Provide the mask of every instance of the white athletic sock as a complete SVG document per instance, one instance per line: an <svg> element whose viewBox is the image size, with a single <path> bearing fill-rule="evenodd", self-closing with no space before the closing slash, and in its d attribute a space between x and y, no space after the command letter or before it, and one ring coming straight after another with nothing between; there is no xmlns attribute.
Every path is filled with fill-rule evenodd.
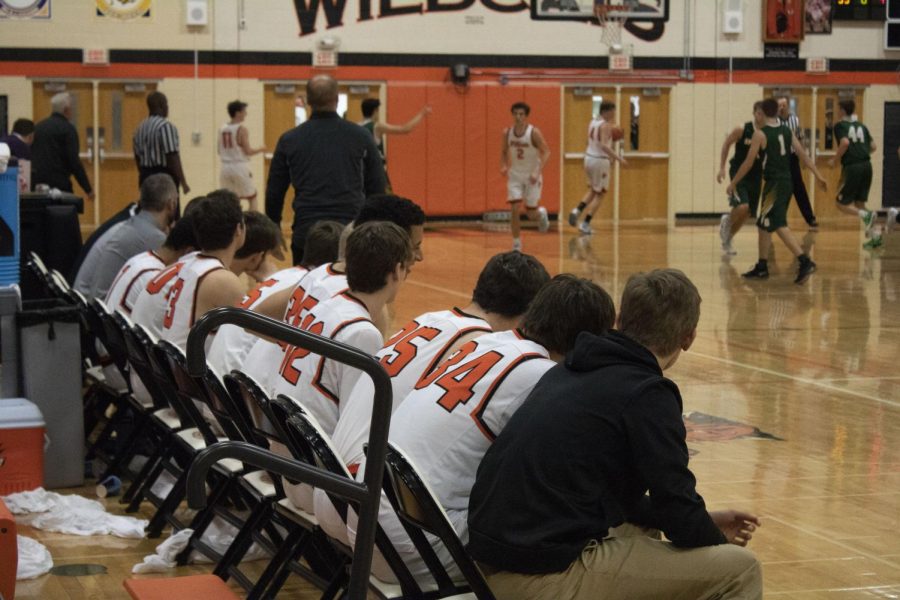
<svg viewBox="0 0 900 600"><path fill-rule="evenodd" d="M869 212L863 209L859 209L858 212L858 216L862 219L864 219L868 213Z"/></svg>

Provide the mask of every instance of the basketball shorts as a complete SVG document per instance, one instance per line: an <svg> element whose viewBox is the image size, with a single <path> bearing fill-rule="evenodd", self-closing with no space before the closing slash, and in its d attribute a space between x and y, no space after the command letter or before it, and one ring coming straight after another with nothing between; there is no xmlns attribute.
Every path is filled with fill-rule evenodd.
<svg viewBox="0 0 900 600"><path fill-rule="evenodd" d="M729 206L736 207L742 204L748 204L750 216L756 217L757 213L762 182L760 179L744 177L737 185L734 193L729 199Z"/></svg>
<svg viewBox="0 0 900 600"><path fill-rule="evenodd" d="M508 179L508 202L524 201L526 206L530 208L534 208L538 206L541 197L542 183L542 178L539 178L537 182L531 184L527 175L523 176L518 174L510 173Z"/></svg>
<svg viewBox="0 0 900 600"><path fill-rule="evenodd" d="M609 186L611 165L608 157L596 157L585 154L584 161L584 169L586 176L588 186L596 193L602 193L607 191Z"/></svg>
<svg viewBox="0 0 900 600"><path fill-rule="evenodd" d="M866 203L868 197L872 181L873 172L870 160L857 163L843 166L837 196L837 201L843 205L847 205L857 202Z"/></svg>
<svg viewBox="0 0 900 600"><path fill-rule="evenodd" d="M757 220L757 226L769 232L773 232L787 225L787 209L793 193L793 187L791 179L775 179L765 181L760 210Z"/></svg>
<svg viewBox="0 0 900 600"><path fill-rule="evenodd" d="M220 174L220 186L233 192L240 198L250 198L256 195L256 189L252 179L252 174L248 163L240 162L233 163L222 163Z"/></svg>

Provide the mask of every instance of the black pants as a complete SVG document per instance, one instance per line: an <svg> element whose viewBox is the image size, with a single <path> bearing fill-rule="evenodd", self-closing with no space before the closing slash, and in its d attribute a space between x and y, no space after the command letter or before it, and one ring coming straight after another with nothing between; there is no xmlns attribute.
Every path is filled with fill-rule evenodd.
<svg viewBox="0 0 900 600"><path fill-rule="evenodd" d="M800 162L799 158L796 154L792 154L790 158L790 168L792 177L793 189L793 193L798 207L806 223L810 225L816 222L816 218L813 212L800 167Z"/></svg>

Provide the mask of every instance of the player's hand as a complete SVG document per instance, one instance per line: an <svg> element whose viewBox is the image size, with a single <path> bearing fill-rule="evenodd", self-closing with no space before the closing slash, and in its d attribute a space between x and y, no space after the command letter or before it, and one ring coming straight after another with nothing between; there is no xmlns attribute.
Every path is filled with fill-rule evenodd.
<svg viewBox="0 0 900 600"><path fill-rule="evenodd" d="M733 196L734 194L735 189L735 185L731 182L726 189L726 195L729 197Z"/></svg>
<svg viewBox="0 0 900 600"><path fill-rule="evenodd" d="M828 165L830 168L834 168L836 164L836 162L834 158L832 158L828 161Z"/></svg>
<svg viewBox="0 0 900 600"><path fill-rule="evenodd" d="M828 188L827 182L824 178L820 177L818 178L817 179L817 184L819 187L823 192L827 192Z"/></svg>
<svg viewBox="0 0 900 600"><path fill-rule="evenodd" d="M709 513L712 520L721 531L729 543L741 546L746 546L751 539L753 533L760 524L758 517L749 513L732 510L726 510L722 511L714 511Z"/></svg>
<svg viewBox="0 0 900 600"><path fill-rule="evenodd" d="M508 172L509 168L508 165L501 165L500 168L500 173L505 176Z"/></svg>
<svg viewBox="0 0 900 600"><path fill-rule="evenodd" d="M724 181L725 175L724 169L720 169L716 177L717 181L717 183L721 184Z"/></svg>
<svg viewBox="0 0 900 600"><path fill-rule="evenodd" d="M183 182L182 185L182 189L184 194L189 194L190 192L190 188L186 182Z"/></svg>
<svg viewBox="0 0 900 600"><path fill-rule="evenodd" d="M540 173L539 171L535 173L534 172L530 174L529 179L530 184L533 185L537 183L539 181L540 177Z"/></svg>
<svg viewBox="0 0 900 600"><path fill-rule="evenodd" d="M621 166L627 166L628 164L627 160L625 158L621 158L621 156L619 160Z"/></svg>
<svg viewBox="0 0 900 600"><path fill-rule="evenodd" d="M95 193L92 191L87 194L87 199L93 201L95 198Z"/></svg>
<svg viewBox="0 0 900 600"><path fill-rule="evenodd" d="M432 107L429 105L425 105L420 111L423 116L427 115L432 113Z"/></svg>

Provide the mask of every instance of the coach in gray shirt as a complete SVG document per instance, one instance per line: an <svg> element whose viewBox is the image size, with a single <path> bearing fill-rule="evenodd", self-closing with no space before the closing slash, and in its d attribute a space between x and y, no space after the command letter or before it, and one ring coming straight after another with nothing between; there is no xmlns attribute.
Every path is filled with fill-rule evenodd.
<svg viewBox="0 0 900 600"><path fill-rule="evenodd" d="M142 184L138 213L107 231L93 246L81 266L76 277L74 288L89 298L104 298L120 269L130 258L142 252L158 249L165 240L169 226L175 219L178 195L174 182L167 174L158 173L147 177Z"/></svg>

